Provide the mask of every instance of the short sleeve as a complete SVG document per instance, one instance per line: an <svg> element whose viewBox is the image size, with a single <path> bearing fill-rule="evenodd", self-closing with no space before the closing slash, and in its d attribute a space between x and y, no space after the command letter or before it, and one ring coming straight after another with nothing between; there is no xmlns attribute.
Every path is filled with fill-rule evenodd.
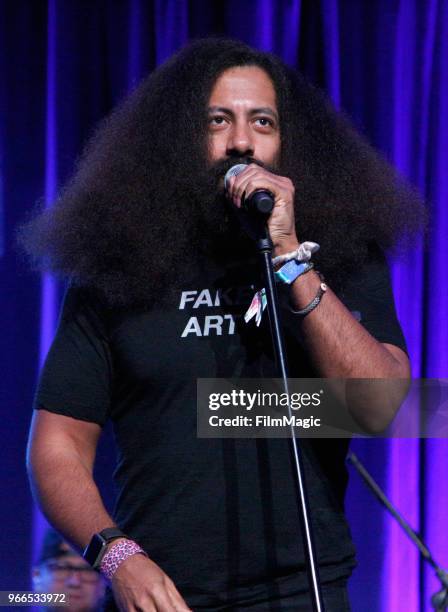
<svg viewBox="0 0 448 612"><path fill-rule="evenodd" d="M351 275L339 297L346 306L372 336L380 342L395 345L407 353L406 343L396 312L388 265L384 256L381 252L375 251L371 258L364 264L360 270Z"/></svg>
<svg viewBox="0 0 448 612"><path fill-rule="evenodd" d="M85 289L70 286L65 295L56 334L45 361L38 383L33 405L34 409L41 409L82 420L93 422L103 426L109 416L111 399L112 371L112 363L105 322L102 316L99 302Z"/></svg>

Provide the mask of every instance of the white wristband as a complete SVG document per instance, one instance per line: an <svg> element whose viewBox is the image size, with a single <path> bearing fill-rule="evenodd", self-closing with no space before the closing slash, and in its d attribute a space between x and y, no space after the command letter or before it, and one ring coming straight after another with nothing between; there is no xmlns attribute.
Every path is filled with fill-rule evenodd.
<svg viewBox="0 0 448 612"><path fill-rule="evenodd" d="M320 245L314 242L306 241L301 244L297 250L275 257L272 261L274 266L278 264L290 261L294 259L300 262L308 262L311 258L312 254L319 250Z"/></svg>

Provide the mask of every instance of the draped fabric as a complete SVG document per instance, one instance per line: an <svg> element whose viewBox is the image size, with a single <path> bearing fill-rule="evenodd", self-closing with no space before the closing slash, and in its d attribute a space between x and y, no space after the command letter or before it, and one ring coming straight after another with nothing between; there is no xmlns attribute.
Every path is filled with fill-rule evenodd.
<svg viewBox="0 0 448 612"><path fill-rule="evenodd" d="M5 2L0 5L0 258L3 289L0 314L3 321L1 360L2 462L0 518L2 524L0 590L29 588L29 566L36 553L44 522L32 504L25 473L24 458L32 395L38 371L54 333L62 289L49 275L40 279L30 273L14 251L14 229L39 197L50 206L58 189L73 169L73 164L93 126L147 74L191 38L224 34L278 54L328 92L337 107L345 110L364 134L426 195L431 215L429 235L401 258L390 262L398 312L408 343L414 377L448 377L448 291L447 287L448 247L448 4L447 0L305 0L218 0L119 0L115 2L61 0ZM356 474L352 474L347 501L347 509L360 561L351 585L353 609L367 611L430 610L429 597L439 587L430 570L421 563L413 545L366 491ZM448 533L446 529L448 444L445 440L362 440L352 446L405 517L422 533L439 563L448 567Z"/></svg>

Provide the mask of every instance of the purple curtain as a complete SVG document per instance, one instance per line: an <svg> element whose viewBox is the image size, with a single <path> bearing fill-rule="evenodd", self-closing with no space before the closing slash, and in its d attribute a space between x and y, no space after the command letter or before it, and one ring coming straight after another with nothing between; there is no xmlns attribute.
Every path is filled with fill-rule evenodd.
<svg viewBox="0 0 448 612"><path fill-rule="evenodd" d="M92 126L149 72L190 39L212 35L226 35L276 53L327 90L337 107L346 110L363 133L425 194L432 214L428 239L391 265L398 312L408 343L414 377L448 377L448 293L445 269L448 265L448 180L446 170L448 151L448 4L447 0L319 0L258 0L209 2L205 0L124 0L117 2L57 0L12 3L7 0L0 4L0 251L3 291L0 314L4 323L1 357L2 387L1 396L3 456L1 481L4 498L0 511L4 537L0 543L0 590L28 588L30 558L34 558L45 522L33 507L25 475L24 458L32 395L38 371L54 333L62 288L48 275L39 280L28 272L13 250L14 229L39 197L50 205L61 183L67 178ZM352 473L346 507L358 550L359 564L351 584L353 609L373 612L430 610L429 598L438 586L431 572L421 563L415 549ZM445 440L362 440L352 446L406 518L423 534L440 564L448 567L448 536L444 522L448 501L447 479L448 445Z"/></svg>

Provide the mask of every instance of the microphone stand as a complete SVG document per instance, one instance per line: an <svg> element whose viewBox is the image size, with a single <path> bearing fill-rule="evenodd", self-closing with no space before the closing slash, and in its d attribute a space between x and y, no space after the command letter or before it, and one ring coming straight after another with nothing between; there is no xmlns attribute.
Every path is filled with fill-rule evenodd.
<svg viewBox="0 0 448 612"><path fill-rule="evenodd" d="M399 524L408 536L418 548L423 558L431 565L440 581L442 589L431 596L431 604L436 612L446 612L448 608L448 574L436 563L429 550L419 535L399 513L354 453L350 452L346 458L354 467L379 501L383 505Z"/></svg>
<svg viewBox="0 0 448 612"><path fill-rule="evenodd" d="M283 388L289 399L288 372L285 348L278 304L278 299L271 256L273 246L266 223L266 215L254 216L254 222L257 227L258 236L256 240L257 248L263 269L270 327L276 363L279 374L283 381ZM307 570L310 587L313 612L324 612L318 570L316 563L315 547L313 539L308 499L306 487L304 466L300 448L295 436L294 426L291 424L291 435L292 451L296 468L295 472L299 496L299 515ZM288 416L292 419L293 414L288 400Z"/></svg>

